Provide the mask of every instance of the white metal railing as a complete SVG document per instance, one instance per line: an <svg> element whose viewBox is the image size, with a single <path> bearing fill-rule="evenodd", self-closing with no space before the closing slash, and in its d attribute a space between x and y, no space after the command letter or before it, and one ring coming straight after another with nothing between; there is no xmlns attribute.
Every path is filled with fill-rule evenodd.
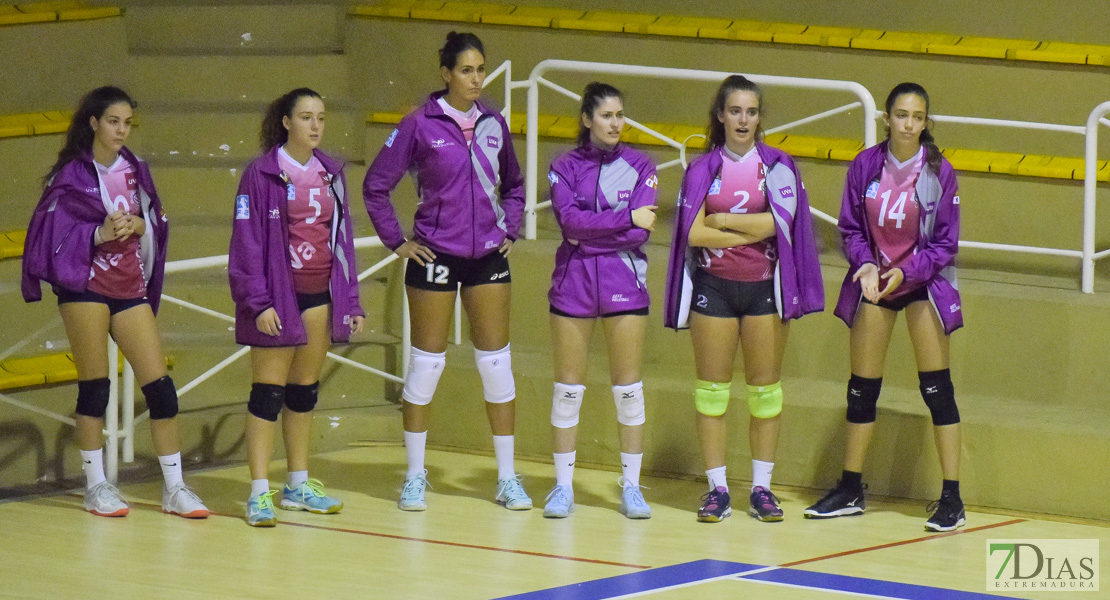
<svg viewBox="0 0 1110 600"><path fill-rule="evenodd" d="M117 481L119 462L134 462L135 426L149 417L149 411L134 417L135 377L131 366L125 359L123 373L110 388L109 403L105 416L105 468L107 478L113 482ZM165 275L209 268L226 267L229 255L214 256L166 262ZM177 390L180 398L249 352L249 346L240 348ZM72 426L76 425L74 419L16 399L0 393L0 401ZM394 382L403 383L403 377L352 360L329 351L327 357L341 364L353 367ZM234 317L163 293L163 301L227 322L234 323ZM0 359L7 357L58 324L61 317L57 317L22 340L0 353ZM119 370L118 347L109 335L108 345L109 375L114 380ZM403 305L403 324L402 343L406 366L410 343L408 305L406 301ZM400 258L392 253L358 275L360 282ZM354 248L371 248L384 246L378 237L373 236L355 239Z"/></svg>
<svg viewBox="0 0 1110 600"><path fill-rule="evenodd" d="M591 62L550 59L539 62L533 69L526 83L527 90L526 165L526 181L525 238L536 239L536 210L548 207L549 203L538 205L538 136L539 86L542 85L572 99L580 100L580 96L544 78L544 74L551 72L591 73L690 81L708 81L717 82L734 73L728 72ZM773 131L780 131L842 113L857 107L863 107L863 142L868 147L876 142L876 122L877 113L874 99L868 90L858 82L768 75L746 75L751 81L762 85L849 93L858 97L858 102L827 111L778 127ZM685 147L689 139L680 142L651 129L627 117L626 122L632 127L656 138L680 152L679 159L659 165L659 170L680 164L685 168ZM817 217L836 222L832 217L816 209L811 209Z"/></svg>

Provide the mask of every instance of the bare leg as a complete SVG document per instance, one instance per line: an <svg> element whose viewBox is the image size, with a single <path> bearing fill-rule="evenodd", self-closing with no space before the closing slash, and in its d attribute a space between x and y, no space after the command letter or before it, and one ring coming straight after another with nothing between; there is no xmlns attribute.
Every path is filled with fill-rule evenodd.
<svg viewBox="0 0 1110 600"><path fill-rule="evenodd" d="M907 325L913 346L918 370L924 372L941 370L949 368L949 336L944 333L943 327L931 304L925 301L911 303L906 310ZM958 480L961 448L961 426L957 424L934 427L934 436L944 480Z"/></svg>
<svg viewBox="0 0 1110 600"><path fill-rule="evenodd" d="M471 341L476 349L485 351L500 350L509 344L509 325L511 290L511 284L486 284L463 288L461 292L463 305L470 324ZM493 436L508 436L514 434L515 412L515 400L503 403L486 403L487 415Z"/></svg>
<svg viewBox="0 0 1110 600"><path fill-rule="evenodd" d="M247 413L246 434L249 468L252 479L268 479L268 465L273 452L276 424ZM269 347L253 346L251 350L252 382L257 383L285 386L288 373L294 354L294 347Z"/></svg>
<svg viewBox="0 0 1110 600"><path fill-rule="evenodd" d="M153 382L167 375L164 353L154 314L150 306L144 303L121 312L111 317L111 333L125 356L132 366L140 386ZM154 447L158 457L177 453L180 449L177 417L168 419L150 419L150 428Z"/></svg>
<svg viewBox="0 0 1110 600"><path fill-rule="evenodd" d="M308 309L301 314L307 335L307 344L295 348L286 383L300 385L307 385L318 382L327 352L331 344L331 304ZM282 429L286 452L287 470L291 472L307 470L313 411L302 413L291 411L287 407L282 410Z"/></svg>
<svg viewBox="0 0 1110 600"><path fill-rule="evenodd" d="M611 381L612 385L628 385L641 381L642 377L641 371L644 333L647 321L647 316L625 315L603 319L607 342ZM618 424L621 451L628 454L639 454L643 452L643 425L629 426Z"/></svg>
<svg viewBox="0 0 1110 600"><path fill-rule="evenodd" d="M449 323L452 317L456 293L431 291L407 286L406 291L408 295L410 310L410 324L412 347L432 353L446 352ZM405 401L402 406L403 426L405 431L418 433L427 431L430 419L430 405L418 405Z"/></svg>
<svg viewBox="0 0 1110 600"><path fill-rule="evenodd" d="M59 304L59 309L72 351L79 381L83 381L108 377L108 367L107 344L110 320L108 307L100 303L84 302ZM76 435L79 448L86 451L91 451L103 448L103 437L104 419L80 415L76 415Z"/></svg>
<svg viewBox="0 0 1110 600"><path fill-rule="evenodd" d="M743 317L740 321L740 336L745 368L746 384L755 386L772 384L781 380L781 368L788 332L788 325L781 320L777 314ZM752 459L768 462L774 462L776 453L782 415L767 419L763 419L752 416L749 421L749 439Z"/></svg>
<svg viewBox="0 0 1110 600"><path fill-rule="evenodd" d="M850 340L851 372L858 376L868 378L881 378L883 373L886 353L897 316L896 312L870 304L861 303L850 331ZM845 464L843 469L854 472L862 472L868 448L874 427L874 423L863 424L847 423Z"/></svg>
<svg viewBox="0 0 1110 600"><path fill-rule="evenodd" d="M693 344L697 377L704 381L719 383L731 382L733 366L740 334L740 323L738 319L706 316L698 313L691 313L690 318L691 337ZM727 443L725 415L715 417L696 412L699 438L707 470L725 466Z"/></svg>
<svg viewBox="0 0 1110 600"><path fill-rule="evenodd" d="M571 385L580 385L585 383L588 365L587 354L589 342L595 323L595 319L584 319L572 318L551 314L550 321L552 336L554 371L555 382ZM552 426L555 452L562 454L576 450L577 427L561 428Z"/></svg>

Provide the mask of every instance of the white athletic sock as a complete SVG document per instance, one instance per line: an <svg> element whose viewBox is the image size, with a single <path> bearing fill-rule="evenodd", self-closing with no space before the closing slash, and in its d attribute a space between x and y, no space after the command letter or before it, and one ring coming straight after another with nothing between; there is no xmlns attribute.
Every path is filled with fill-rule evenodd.
<svg viewBox="0 0 1110 600"><path fill-rule="evenodd" d="M406 479L423 474L425 467L425 449L427 437L427 431L421 432L414 432L404 431L404 444L405 444L408 468Z"/></svg>
<svg viewBox="0 0 1110 600"><path fill-rule="evenodd" d="M183 483L182 475L181 454L178 452L173 454L158 457L165 483L165 489L170 489L175 486Z"/></svg>
<svg viewBox="0 0 1110 600"><path fill-rule="evenodd" d="M514 447L515 435L501 436L493 436L493 442L498 470L498 478L499 480L512 478L516 476L514 464Z"/></svg>
<svg viewBox="0 0 1110 600"><path fill-rule="evenodd" d="M643 455L642 453L632 454L621 452L620 456L622 464L622 471L625 486L639 486L639 479Z"/></svg>
<svg viewBox="0 0 1110 600"><path fill-rule="evenodd" d="M251 497L259 496L270 491L269 479L256 479L251 481Z"/></svg>
<svg viewBox="0 0 1110 600"><path fill-rule="evenodd" d="M752 460L752 465L753 479L752 490L756 487L763 487L769 491L771 488L771 482L774 463L756 460Z"/></svg>
<svg viewBox="0 0 1110 600"><path fill-rule="evenodd" d="M86 476L87 484L87 488L91 488L96 485L106 480L103 463L103 448L89 451L81 450L82 467Z"/></svg>
<svg viewBox="0 0 1110 600"><path fill-rule="evenodd" d="M708 479L710 491L722 486L727 492L728 486L726 478L726 466L722 466L716 468L707 470L706 475Z"/></svg>
<svg viewBox="0 0 1110 600"><path fill-rule="evenodd" d="M303 470L301 471L290 471L288 474L287 484L290 489L294 489L308 481L308 470Z"/></svg>
<svg viewBox="0 0 1110 600"><path fill-rule="evenodd" d="M557 485L572 488L576 451L572 451L567 453L553 453Z"/></svg>

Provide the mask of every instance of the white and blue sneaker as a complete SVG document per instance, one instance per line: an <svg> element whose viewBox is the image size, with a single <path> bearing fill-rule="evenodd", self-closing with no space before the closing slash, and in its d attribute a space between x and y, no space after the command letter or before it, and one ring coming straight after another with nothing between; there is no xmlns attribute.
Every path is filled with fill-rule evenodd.
<svg viewBox="0 0 1110 600"><path fill-rule="evenodd" d="M567 518L574 510L574 496L572 487L568 486L556 485L547 496L545 499L544 518Z"/></svg>
<svg viewBox="0 0 1110 600"><path fill-rule="evenodd" d="M272 496L276 493L276 490L272 490L258 495L253 495L248 499L246 509L246 516L247 524L254 527L274 527L277 521L272 500Z"/></svg>
<svg viewBox="0 0 1110 600"><path fill-rule="evenodd" d="M311 478L292 489L287 484L283 488L283 494L279 507L285 510L302 510L317 514L332 514L340 512L344 506L341 501L336 498L328 496L325 492L321 482Z"/></svg>
<svg viewBox="0 0 1110 600"><path fill-rule="evenodd" d="M425 489L430 486L427 481L426 476L428 471L425 470L420 473L409 478L405 481L398 504L398 508L405 511L422 511L426 510L427 506L425 499Z"/></svg>
<svg viewBox="0 0 1110 600"><path fill-rule="evenodd" d="M622 501L619 509L620 513L630 519L647 519L651 518L651 508L646 502L641 491L641 486L627 484L622 476L617 482L622 486Z"/></svg>
<svg viewBox="0 0 1110 600"><path fill-rule="evenodd" d="M516 475L516 476L499 480L498 485L497 494L495 500L498 504L505 506L507 509L516 511L529 510L533 508L533 503L530 497L525 492L521 483L522 475Z"/></svg>

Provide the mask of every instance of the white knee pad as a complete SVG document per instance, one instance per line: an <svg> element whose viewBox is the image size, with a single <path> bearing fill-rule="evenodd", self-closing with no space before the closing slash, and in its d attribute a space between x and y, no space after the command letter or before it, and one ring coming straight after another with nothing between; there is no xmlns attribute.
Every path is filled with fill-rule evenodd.
<svg viewBox="0 0 1110 600"><path fill-rule="evenodd" d="M579 422L579 414L585 389L585 385L572 385L555 382L552 403L551 422L554 427L566 429L577 426Z"/></svg>
<svg viewBox="0 0 1110 600"><path fill-rule="evenodd" d="M475 362L482 380L485 401L491 403L506 403L512 401L515 397L515 383L511 368L510 344L499 350L485 351L475 349Z"/></svg>
<svg viewBox="0 0 1110 600"><path fill-rule="evenodd" d="M623 386L615 385L612 389L617 412L617 419L620 424L627 426L636 426L644 424L646 420L645 411L645 401L642 381Z"/></svg>
<svg viewBox="0 0 1110 600"><path fill-rule="evenodd" d="M409 364L409 370L405 382L402 394L403 399L411 404L425 405L430 404L445 366L445 352L439 353L431 353L412 347Z"/></svg>

